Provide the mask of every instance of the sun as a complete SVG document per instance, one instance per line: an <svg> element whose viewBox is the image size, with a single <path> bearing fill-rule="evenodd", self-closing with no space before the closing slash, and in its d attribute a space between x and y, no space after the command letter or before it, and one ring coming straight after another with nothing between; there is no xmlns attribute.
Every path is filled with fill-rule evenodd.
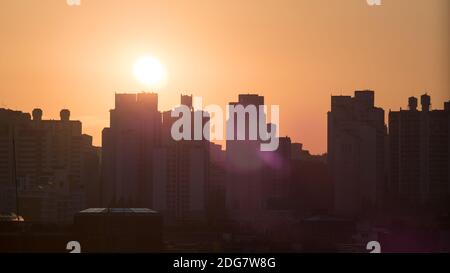
<svg viewBox="0 0 450 273"><path fill-rule="evenodd" d="M136 60L133 68L134 74L137 80L143 84L150 86L155 87L163 85L166 79L167 75L165 67L162 64L157 58L150 56L143 56Z"/></svg>

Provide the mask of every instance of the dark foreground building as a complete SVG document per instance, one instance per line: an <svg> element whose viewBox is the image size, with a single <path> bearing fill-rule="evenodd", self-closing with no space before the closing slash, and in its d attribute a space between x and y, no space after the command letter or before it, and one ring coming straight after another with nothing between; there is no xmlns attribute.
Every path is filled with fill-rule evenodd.
<svg viewBox="0 0 450 273"><path fill-rule="evenodd" d="M448 212L450 193L450 158L449 154L450 148L450 102L446 102L443 109L431 109L431 97L425 94L421 96L421 112L417 109L418 99L414 97L409 97L409 110L391 111L389 115L390 170L390 179L389 188L393 199L400 203L409 210L413 207L428 207L437 213Z"/></svg>
<svg viewBox="0 0 450 273"><path fill-rule="evenodd" d="M118 252L122 253L127 252L158 252L162 250L162 217L158 212L144 208L91 208L75 214L74 234L81 246L81 252L105 253Z"/></svg>
<svg viewBox="0 0 450 273"><path fill-rule="evenodd" d="M67 253L66 246L68 242L74 239L71 230L68 226L60 226L52 224L46 224L35 222L25 222L20 216L18 220L15 215L0 215L0 253Z"/></svg>
<svg viewBox="0 0 450 273"><path fill-rule="evenodd" d="M84 253L129 253L162 252L162 216L157 212L144 208L92 208L77 213L73 225L65 226L18 220L15 216L0 215L0 253L68 253L74 250L70 243L79 244L79 252Z"/></svg>

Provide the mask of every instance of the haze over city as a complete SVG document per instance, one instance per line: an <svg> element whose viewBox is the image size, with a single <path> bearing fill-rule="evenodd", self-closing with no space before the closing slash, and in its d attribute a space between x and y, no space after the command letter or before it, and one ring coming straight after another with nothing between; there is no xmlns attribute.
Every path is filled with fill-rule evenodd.
<svg viewBox="0 0 450 273"><path fill-rule="evenodd" d="M377 90L376 104L387 111L406 107L405 98L412 95L418 96L426 92L432 97L432 105L439 107L449 98L450 82L450 58L448 50L450 45L449 16L450 2L446 0L383 0L381 6L370 6L363 0L340 1L336 0L254 1L125 1L115 0L81 1L81 6L70 6L63 0L45 1L32 0L28 1L1 1L0 6L0 29L2 45L0 52L0 107L30 111L37 107L44 109L44 117L58 119L60 109L69 108L73 118L83 121L83 131L93 136L95 145L101 145L101 130L108 126L109 112L114 106L114 93L149 91L156 91L159 95L159 110L167 110L178 104L180 93L202 96L205 104L216 104L224 106L242 93L263 93L268 103L280 105L280 136L289 135L293 140L304 143L306 149L318 154L326 152L326 113L330 107L329 95L351 94L353 90L366 89ZM145 56L154 56L165 69L167 77L162 85L155 87L137 79L134 67L137 61Z"/></svg>
<svg viewBox="0 0 450 273"><path fill-rule="evenodd" d="M450 1L444 0L134 0L3 0L0 7L0 253L145 253L144 262L153 271L225 269L271 269L278 273L288 268L305 268L302 253L450 253Z"/></svg>

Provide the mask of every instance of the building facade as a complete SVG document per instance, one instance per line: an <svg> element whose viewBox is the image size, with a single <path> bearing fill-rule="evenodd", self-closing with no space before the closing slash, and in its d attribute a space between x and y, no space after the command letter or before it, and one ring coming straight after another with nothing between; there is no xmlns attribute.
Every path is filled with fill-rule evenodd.
<svg viewBox="0 0 450 273"><path fill-rule="evenodd" d="M383 195L386 190L385 152L386 128L384 120L384 110L374 106L374 92L369 90L356 91L354 97L348 96L331 96L331 110L328 114L328 155L327 159L334 188L334 210L337 215L353 217L361 213L364 209L378 207L383 201Z"/></svg>
<svg viewBox="0 0 450 273"><path fill-rule="evenodd" d="M153 204L152 195L153 175L153 154L156 148L160 145L161 129L161 114L158 110L158 98L156 93L141 93L137 94L115 94L115 109L110 111L110 127L103 130L102 137L102 202L105 207L147 207L151 208Z"/></svg>
<svg viewBox="0 0 450 273"><path fill-rule="evenodd" d="M178 118L172 116L172 111L159 112L157 108L157 94L147 93L137 94L116 94L116 107L111 112L111 127L103 129L102 176L102 198L105 206L114 207L147 207L161 212L164 217L165 224L170 225L205 222L208 191L209 171L209 141L203 135L201 140L193 140L193 130L191 140L174 140L171 134L172 125ZM193 128L194 120L199 117L202 127L206 125L208 118L202 111L194 111L192 104L192 96L181 96L181 103L189 108L189 116Z"/></svg>
<svg viewBox="0 0 450 273"><path fill-rule="evenodd" d="M419 101L414 97L409 97L408 110L393 111L389 112L389 125L390 165L389 188L392 198L409 207L414 206L446 207L450 193L450 160L449 156L450 142L450 102L446 102L443 110L431 110L431 97L425 94L421 96L421 111L417 109Z"/></svg>
<svg viewBox="0 0 450 273"><path fill-rule="evenodd" d="M178 118L172 116L172 111L165 111L163 114L162 127L162 140L161 145L158 150L154 155L155 168L158 170L155 174L155 199L154 208L159 211L163 212L165 224L176 225L206 223L207 219L207 210L210 174L210 163L209 148L210 143L207 136L202 136L201 139L194 139L194 132L195 120L200 121L202 129L208 126L209 117L205 112L194 110L192 104L192 96L181 95L181 105L189 109L188 117L191 127L191 135L190 139L174 140L171 134L172 127Z"/></svg>
<svg viewBox="0 0 450 273"><path fill-rule="evenodd" d="M86 207L87 197L87 188L92 184L97 183L96 179L98 172L98 158L92 145L92 137L82 134L82 126L80 121L70 120L70 111L65 109L60 112L60 120L42 120L42 109L34 109L32 115L20 112L2 109L0 113L1 132L0 141L0 161L1 177L0 185L4 190L0 201L1 209L7 212L18 212L27 221L57 223L71 223L75 213ZM88 156L92 152L94 156Z"/></svg>

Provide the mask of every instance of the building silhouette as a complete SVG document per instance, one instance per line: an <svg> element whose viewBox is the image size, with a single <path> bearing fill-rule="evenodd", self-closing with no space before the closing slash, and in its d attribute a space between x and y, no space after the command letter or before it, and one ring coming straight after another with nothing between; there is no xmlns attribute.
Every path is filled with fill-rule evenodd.
<svg viewBox="0 0 450 273"><path fill-rule="evenodd" d="M222 146L214 143L210 143L210 147L209 149L210 153L209 157L210 161L209 164L209 178L208 203L207 207L208 211L208 216L207 216L209 224L213 226L220 226L224 224L227 219L226 202L226 177L226 151L222 150Z"/></svg>
<svg viewBox="0 0 450 273"><path fill-rule="evenodd" d="M257 115L252 117L247 112L244 117L245 131L245 140L238 140L236 137L238 134L238 115L230 113L229 120L227 120L226 162L227 166L226 198L227 204L227 209L230 213L230 217L237 222L251 222L263 215L263 171L263 161L260 150L260 142L259 137L255 140L249 140L250 122L258 124L259 115L264 114L257 111ZM252 106L258 107L264 104L264 97L256 94L241 94L238 98L238 102L229 103L230 106L242 105L243 107ZM236 138L230 138L233 134Z"/></svg>
<svg viewBox="0 0 450 273"><path fill-rule="evenodd" d="M81 252L86 253L145 253L160 252L163 246L162 237L162 221L160 213L144 208L91 208L79 212L75 215L74 226L75 231L72 238L76 239L81 244Z"/></svg>
<svg viewBox="0 0 450 273"><path fill-rule="evenodd" d="M162 141L160 146L154 155L155 169L155 182L154 187L155 191L153 208L163 213L165 223L171 225L177 225L206 223L207 219L207 211L209 184L210 176L209 177L210 164L209 151L210 143L207 136L201 136L201 138L196 140L194 131L195 121L199 121L202 129L206 127L209 120L209 115L202 111L197 111L193 109L192 102L192 96L181 95L181 106L188 106L191 124L191 135L190 139L174 140L171 134L172 125L179 118L171 116L172 111L165 111L163 114L162 127Z"/></svg>
<svg viewBox="0 0 450 273"><path fill-rule="evenodd" d="M264 167L262 171L263 177L263 207L267 210L273 210L278 211L291 209L290 208L289 198L291 182L291 140L288 136L279 138L279 145L277 150L270 152L260 152L264 161Z"/></svg>
<svg viewBox="0 0 450 273"><path fill-rule="evenodd" d="M226 203L228 219L239 226L244 230L252 230L259 233L278 230L282 226L289 221L292 212L289 192L291 184L291 141L289 137L278 137L278 148L273 151L261 151L261 143L265 143L261 135L259 126L263 123L267 132L276 126L266 123L265 111L260 111L259 106L264 106L264 97L256 94L240 94L237 102L231 102L230 106L242 106L246 110L242 113L231 112L227 124L226 161ZM243 132L239 132L239 122L243 122L245 128ZM256 130L254 139L250 138L252 128ZM252 113L248 106L256 107L256 113ZM240 134L244 136L243 140L236 137Z"/></svg>
<svg viewBox="0 0 450 273"><path fill-rule="evenodd" d="M326 155L311 155L308 150L303 150L303 145L300 143L291 143L291 185L289 188L289 198L294 214L298 217L308 217L312 215L331 215L333 212L333 187L326 160Z"/></svg>
<svg viewBox="0 0 450 273"><path fill-rule="evenodd" d="M389 153L390 163L389 190L394 200L397 200L397 204L412 209L416 207L439 207L444 208L449 205L450 189L450 159L449 155L450 143L450 102L446 102L443 110L431 110L431 97L425 94L421 96L421 111L417 109L419 101L414 97L409 97L407 110L389 111L389 141L390 149Z"/></svg>
<svg viewBox="0 0 450 273"><path fill-rule="evenodd" d="M337 215L352 217L356 216L366 209L376 207L383 201L383 194L386 190L385 155L385 149L386 129L384 119L384 110L374 106L374 91L367 90L363 91L355 91L354 97L348 96L331 96L331 110L328 114L328 162L334 188L334 210Z"/></svg>
<svg viewBox="0 0 450 273"><path fill-rule="evenodd" d="M153 179L154 175L153 160L153 154L156 148L160 146L161 138L161 114L158 110L158 96L154 93L139 93L137 94L115 94L115 109L110 110L110 127L103 130L102 135L102 203L104 207L146 207L151 208L153 204Z"/></svg>
<svg viewBox="0 0 450 273"><path fill-rule="evenodd" d="M171 116L172 111L159 112L157 108L158 100L157 94L150 93L116 94L116 107L111 112L111 126L103 130L102 193L103 204L112 207L147 207L163 213L165 225L178 225L205 222L207 213L209 173L209 145L208 136L204 136L199 140L194 140L194 130L191 130L191 139L175 141L171 134L172 125L178 118ZM187 106L189 110L192 128L194 128L194 121L199 117L202 129L210 118L201 111L195 111L192 106L192 96L181 95L181 104Z"/></svg>
<svg viewBox="0 0 450 273"><path fill-rule="evenodd" d="M92 137L82 134L82 125L80 121L70 120L70 111L65 109L60 111L60 120L42 120L43 113L41 109L34 109L31 118L30 114L0 108L0 193L0 208L7 212L18 212L27 221L50 223L71 223L75 213L86 207L88 192L98 181L98 163L97 149L92 146Z"/></svg>

